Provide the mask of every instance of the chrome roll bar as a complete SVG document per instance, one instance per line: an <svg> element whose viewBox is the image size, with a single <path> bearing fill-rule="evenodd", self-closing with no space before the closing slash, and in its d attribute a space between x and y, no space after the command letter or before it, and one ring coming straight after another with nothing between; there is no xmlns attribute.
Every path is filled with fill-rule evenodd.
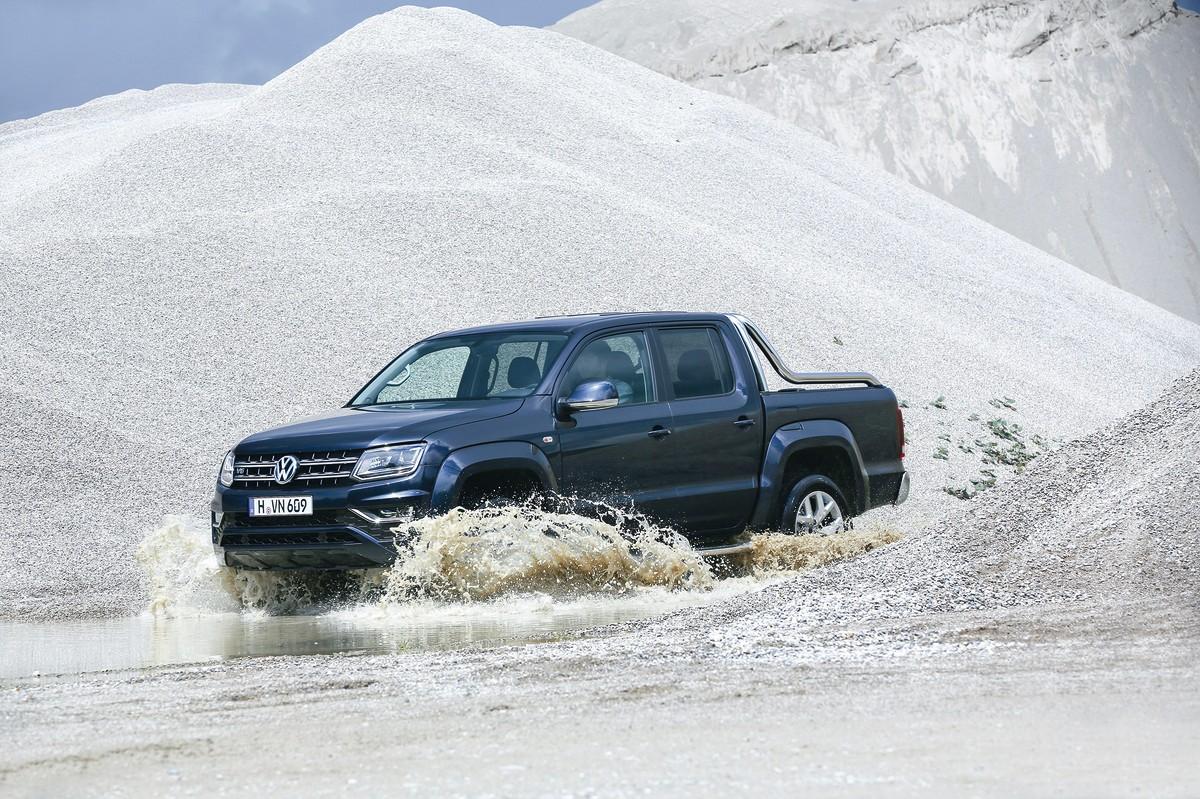
<svg viewBox="0 0 1200 799"><path fill-rule="evenodd" d="M726 314L727 319L741 335L749 351L752 355L751 341L761 351L776 373L786 382L799 385L822 385L856 383L863 383L870 386L881 386L880 381L872 374L865 372L798 372L791 369L785 364L781 356L758 327L747 318L738 314Z"/></svg>

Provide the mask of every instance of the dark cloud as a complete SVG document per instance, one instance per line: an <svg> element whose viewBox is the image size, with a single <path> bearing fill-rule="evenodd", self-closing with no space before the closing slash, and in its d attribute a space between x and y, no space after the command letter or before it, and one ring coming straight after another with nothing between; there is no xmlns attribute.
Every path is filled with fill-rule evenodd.
<svg viewBox="0 0 1200 799"><path fill-rule="evenodd" d="M167 83L226 82L263 83L365 18L405 3L392 0L103 0L0 0L0 121L30 117L49 110L77 105L96 97L133 88L150 88ZM456 5L502 24L546 25L587 4L590 0L437 0L408 2L413 5Z"/></svg>

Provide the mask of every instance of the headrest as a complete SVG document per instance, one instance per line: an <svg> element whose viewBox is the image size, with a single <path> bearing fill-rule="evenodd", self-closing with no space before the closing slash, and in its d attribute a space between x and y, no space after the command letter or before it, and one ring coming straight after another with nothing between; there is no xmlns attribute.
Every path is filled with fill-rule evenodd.
<svg viewBox="0 0 1200 799"><path fill-rule="evenodd" d="M607 355L606 370L609 376L628 383L632 383L636 377L636 372L632 359L627 353L620 351L613 351Z"/></svg>
<svg viewBox="0 0 1200 799"><path fill-rule="evenodd" d="M706 349L692 349L684 352L679 359L677 371L678 380L689 383L697 383L714 381L716 377L711 355Z"/></svg>
<svg viewBox="0 0 1200 799"><path fill-rule="evenodd" d="M509 386L513 388L527 388L536 385L542 376L536 363L531 357L519 356L512 359L508 368L507 378Z"/></svg>

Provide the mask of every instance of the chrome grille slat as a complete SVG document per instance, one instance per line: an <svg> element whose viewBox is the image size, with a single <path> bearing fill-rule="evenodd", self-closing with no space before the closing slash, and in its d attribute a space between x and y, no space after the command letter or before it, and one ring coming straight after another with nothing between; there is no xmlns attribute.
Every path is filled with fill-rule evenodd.
<svg viewBox="0 0 1200 799"><path fill-rule="evenodd" d="M334 451L307 451L273 454L246 454L235 459L234 487L260 489L268 488L283 490L300 487L306 489L342 484L349 479L352 472L351 466L357 462L361 452L356 450L338 450ZM274 464L286 454L297 458L299 464L296 474L288 484L280 485L274 481Z"/></svg>

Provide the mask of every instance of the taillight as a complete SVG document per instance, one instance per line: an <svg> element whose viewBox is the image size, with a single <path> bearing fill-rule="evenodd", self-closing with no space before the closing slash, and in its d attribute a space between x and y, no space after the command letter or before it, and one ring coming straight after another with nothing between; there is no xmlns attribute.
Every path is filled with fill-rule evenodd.
<svg viewBox="0 0 1200 799"><path fill-rule="evenodd" d="M901 408L897 405L896 413L897 444L900 458L903 459L906 453L905 428L903 414Z"/></svg>

